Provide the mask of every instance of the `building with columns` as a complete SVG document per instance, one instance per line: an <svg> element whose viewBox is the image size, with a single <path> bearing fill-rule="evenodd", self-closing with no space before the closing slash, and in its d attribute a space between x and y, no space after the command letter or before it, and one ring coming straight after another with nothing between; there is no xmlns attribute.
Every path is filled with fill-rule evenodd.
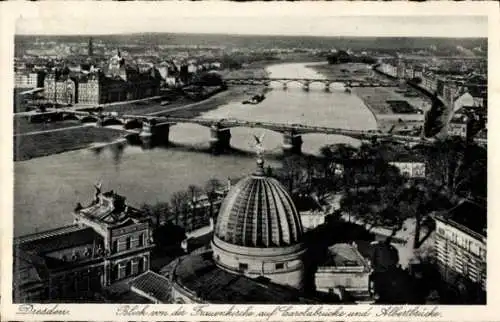
<svg viewBox="0 0 500 322"><path fill-rule="evenodd" d="M152 239L152 230L149 219L138 210L128 205L123 197L111 191L102 193L98 187L93 201L86 208L78 204L74 211L74 224L55 229L17 238L14 243L14 261L13 290L15 303L32 302L39 303L76 301L97 302L102 301L102 290L122 280L148 271L150 266L150 252L153 246Z"/></svg>

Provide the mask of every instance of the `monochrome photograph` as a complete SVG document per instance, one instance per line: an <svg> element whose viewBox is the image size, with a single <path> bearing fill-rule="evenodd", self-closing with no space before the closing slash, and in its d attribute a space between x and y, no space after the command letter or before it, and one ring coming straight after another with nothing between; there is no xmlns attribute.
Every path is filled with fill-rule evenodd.
<svg viewBox="0 0 500 322"><path fill-rule="evenodd" d="M16 20L13 55L13 186L12 303L141 304L261 304L486 305L487 266L488 16L349 15L312 17L288 16L180 16L172 12L154 16L139 13L121 19L89 13L55 19L20 17Z"/></svg>

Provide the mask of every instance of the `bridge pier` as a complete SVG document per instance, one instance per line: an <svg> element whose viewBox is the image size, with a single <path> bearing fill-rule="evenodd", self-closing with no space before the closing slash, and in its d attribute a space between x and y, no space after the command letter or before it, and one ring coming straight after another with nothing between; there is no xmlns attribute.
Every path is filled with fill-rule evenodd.
<svg viewBox="0 0 500 322"><path fill-rule="evenodd" d="M104 116L100 115L101 116L98 116L96 124L96 126L101 127L103 126L104 120Z"/></svg>
<svg viewBox="0 0 500 322"><path fill-rule="evenodd" d="M303 90L305 91L309 91L309 84L310 86L309 82L305 82L303 85Z"/></svg>
<svg viewBox="0 0 500 322"><path fill-rule="evenodd" d="M143 147L147 149L155 146L159 144L168 144L169 140L169 135L170 123L157 124L155 120L149 121L144 121L139 136L141 142Z"/></svg>
<svg viewBox="0 0 500 322"><path fill-rule="evenodd" d="M230 148L230 144L231 134L229 128L224 128L219 125L213 125L210 129L210 148L213 153L219 153Z"/></svg>
<svg viewBox="0 0 500 322"><path fill-rule="evenodd" d="M283 83L283 90L287 90L287 83Z"/></svg>
<svg viewBox="0 0 500 322"><path fill-rule="evenodd" d="M301 147L303 142L302 139L301 135L296 133L295 131L287 131L283 133L283 141L282 148L284 153L287 154L301 154Z"/></svg>
<svg viewBox="0 0 500 322"><path fill-rule="evenodd" d="M324 91L326 92L330 92L330 83L325 83Z"/></svg>

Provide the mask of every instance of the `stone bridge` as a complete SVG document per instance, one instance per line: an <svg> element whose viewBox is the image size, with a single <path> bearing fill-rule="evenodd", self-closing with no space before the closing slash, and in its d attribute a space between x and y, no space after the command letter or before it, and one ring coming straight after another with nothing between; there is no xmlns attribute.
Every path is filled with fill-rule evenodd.
<svg viewBox="0 0 500 322"><path fill-rule="evenodd" d="M168 143L169 137L170 127L176 124L183 123L188 123L200 125L210 129L210 146L214 152L220 152L230 147L231 132L231 128L238 127L258 128L265 129L283 134L283 139L282 148L285 153L301 153L302 142L302 135L310 133L316 133L340 135L347 136L361 140L386 139L397 141L413 143L428 143L433 140L410 136L396 135L373 130L353 130L309 125L269 122L248 121L233 119L180 118L170 117L155 117L143 116L125 115L120 118L124 125L142 123L142 126L138 132L142 142L146 145L153 144L156 142Z"/></svg>
<svg viewBox="0 0 500 322"><path fill-rule="evenodd" d="M361 80L341 78L336 79L304 78L225 78L224 80L227 85L262 85L269 86L273 83L281 84L284 89L287 89L289 83L296 83L302 86L304 90L309 90L311 84L318 83L323 84L326 91L330 91L330 85L335 83L342 84L347 88L356 87L393 87L398 85L392 81L383 81Z"/></svg>
<svg viewBox="0 0 500 322"><path fill-rule="evenodd" d="M346 136L361 140L370 140L379 139L412 144L431 144L436 139L385 133L375 130L353 130L329 127L299 124L270 122L249 121L234 119L185 118L139 115L119 115L115 113L105 113L83 112L71 110L60 110L56 112L48 112L42 114L57 114L59 119L64 120L72 119L84 122L94 123L98 126L120 125L125 129L138 134L144 146L154 145L159 143L164 144L169 142L170 127L180 123L188 123L200 125L206 127L210 130L210 146L214 152L221 152L230 147L231 133L231 128L240 127L257 128L269 130L283 134L282 148L285 153L300 153L302 145L302 135L312 133L330 134ZM486 140L475 138L475 142L480 145L486 147Z"/></svg>
<svg viewBox="0 0 500 322"><path fill-rule="evenodd" d="M220 152L230 147L231 133L231 128L240 127L257 128L269 130L283 134L283 142L282 147L284 152L301 153L302 135L312 133L317 133L347 136L361 140L383 139L417 144L429 143L434 140L411 136L398 135L372 130L353 130L329 127L286 123L250 121L231 119L184 118L141 115L119 115L115 113L107 113L85 112L70 110L60 110L56 112L49 112L44 114L52 114L57 113L58 117L63 120L74 119L83 122L95 123L99 126L105 126L118 125L122 126L127 130L136 132L145 146L161 143L164 144L169 142L170 126L181 123L188 123L200 125L206 127L210 130L210 146L214 152Z"/></svg>

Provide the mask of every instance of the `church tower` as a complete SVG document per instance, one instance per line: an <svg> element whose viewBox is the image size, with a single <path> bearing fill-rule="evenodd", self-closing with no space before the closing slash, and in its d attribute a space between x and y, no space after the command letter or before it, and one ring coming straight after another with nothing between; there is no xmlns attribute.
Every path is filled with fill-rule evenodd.
<svg viewBox="0 0 500 322"><path fill-rule="evenodd" d="M92 37L90 37L88 43L88 56L91 57L93 56L93 41Z"/></svg>

